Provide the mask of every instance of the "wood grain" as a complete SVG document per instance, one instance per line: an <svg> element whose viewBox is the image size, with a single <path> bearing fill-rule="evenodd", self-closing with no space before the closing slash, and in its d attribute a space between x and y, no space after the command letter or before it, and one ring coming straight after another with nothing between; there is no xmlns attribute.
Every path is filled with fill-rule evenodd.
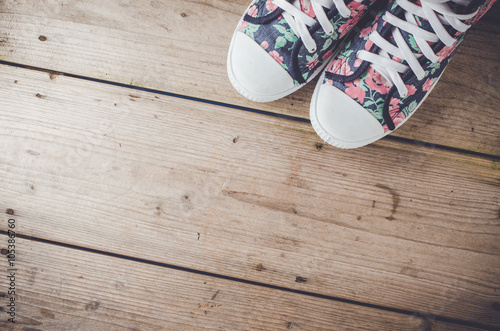
<svg viewBox="0 0 500 331"><path fill-rule="evenodd" d="M23 234L265 283L378 305L496 326L500 325L498 310L500 279L499 175L497 162L419 146L383 141L355 151L345 151L322 145L308 124L176 98L66 77L51 77L46 73L0 65L0 140L0 210L13 209Z"/></svg>
<svg viewBox="0 0 500 331"><path fill-rule="evenodd" d="M0 5L0 60L112 81L258 109L307 118L314 83L280 101L264 104L250 102L239 95L232 87L226 75L226 54L235 26L248 4L248 0L223 1L219 0L199 1L133 1L129 0L111 1L49 1L5 0ZM397 136L500 156L500 147L498 101L500 68L498 58L498 45L500 41L498 14L500 6L496 5L472 31L460 48L435 90L410 121L393 134Z"/></svg>
<svg viewBox="0 0 500 331"><path fill-rule="evenodd" d="M460 325L431 320L415 315L408 315L319 298L253 285L126 260L22 239L17 239L19 252L17 259L17 314L15 327L2 319L0 325L4 330L25 330L32 328L39 330L188 330L212 329L233 330L354 330L423 330L430 327L434 330L461 330ZM6 288L6 279L2 276L0 283L2 289ZM0 236L0 241L5 242L6 236Z"/></svg>

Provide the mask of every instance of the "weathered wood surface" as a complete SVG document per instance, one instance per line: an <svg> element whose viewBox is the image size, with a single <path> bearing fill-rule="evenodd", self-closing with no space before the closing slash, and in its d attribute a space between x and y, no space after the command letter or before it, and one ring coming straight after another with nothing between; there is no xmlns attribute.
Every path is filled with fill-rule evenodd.
<svg viewBox="0 0 500 331"><path fill-rule="evenodd" d="M397 143L386 140L356 151L345 151L322 145L308 124L288 120L62 76L55 77L43 72L0 66L0 178L0 209L12 208L18 218L19 231L23 234L274 285L389 307L483 324L500 326L498 310L500 280L499 173L494 161ZM0 230L6 230L6 223L1 223Z"/></svg>
<svg viewBox="0 0 500 331"><path fill-rule="evenodd" d="M184 2L179 0L159 1L135 1L130 0L108 1L95 0L81 1L49 1L5 0L0 3L0 60L139 86L306 118L313 89L313 84L282 100L266 104L253 103L240 96L231 86L226 75L226 54L233 31L250 0L221 1L217 0ZM500 22L497 18L500 12L497 4L471 32L459 50L433 93L408 123L393 134L397 136L500 156L498 97L500 90L498 52Z"/></svg>
<svg viewBox="0 0 500 331"><path fill-rule="evenodd" d="M18 239L19 252L17 259L17 282L18 288L16 326L18 330L161 330L192 330L211 329L234 330L388 330L454 330L461 329L459 325L437 321L418 316L393 312L294 293L202 275L175 270L163 267L86 252L28 240ZM1 319L0 326L5 330L17 330ZM6 280L2 276L0 286L5 289ZM5 242L6 236L0 236L0 241Z"/></svg>

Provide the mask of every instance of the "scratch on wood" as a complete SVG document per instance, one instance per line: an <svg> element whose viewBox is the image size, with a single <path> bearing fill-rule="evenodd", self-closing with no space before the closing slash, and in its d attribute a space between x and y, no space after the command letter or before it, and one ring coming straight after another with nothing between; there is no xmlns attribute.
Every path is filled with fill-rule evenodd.
<svg viewBox="0 0 500 331"><path fill-rule="evenodd" d="M270 209L297 215L298 213L294 205L295 204L278 201L274 199L260 195L251 193L234 191L228 190L223 190L222 192L224 196L230 197L242 202L250 204L264 207Z"/></svg>
<svg viewBox="0 0 500 331"><path fill-rule="evenodd" d="M26 150L27 153L33 156L40 156L40 153L37 152L32 150Z"/></svg>
<svg viewBox="0 0 500 331"><path fill-rule="evenodd" d="M222 305L218 305L211 303L203 304L205 303L199 303L198 306L200 308L205 307L214 308L218 308L224 306Z"/></svg>
<svg viewBox="0 0 500 331"><path fill-rule="evenodd" d="M212 296L211 301L215 300L215 299L220 292L220 290L219 290Z"/></svg>
<svg viewBox="0 0 500 331"><path fill-rule="evenodd" d="M389 187L382 184L376 184L375 186L378 188L384 189L388 191L391 194L393 203L393 204L390 217L386 217L387 220L392 221L395 219L394 216L396 212L400 201L399 194L393 189ZM373 204L374 206L375 202L375 200Z"/></svg>
<svg viewBox="0 0 500 331"><path fill-rule="evenodd" d="M264 267L262 263L259 263L255 268L256 270L260 272L263 271L267 270L268 269Z"/></svg>

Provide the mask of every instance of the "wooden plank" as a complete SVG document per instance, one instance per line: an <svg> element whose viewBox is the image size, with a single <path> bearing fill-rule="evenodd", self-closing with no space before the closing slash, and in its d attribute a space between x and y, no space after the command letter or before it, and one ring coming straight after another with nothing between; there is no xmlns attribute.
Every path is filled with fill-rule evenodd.
<svg viewBox="0 0 500 331"><path fill-rule="evenodd" d="M44 1L35 4L31 1L7 0L0 5L0 60L128 84L306 118L314 83L284 100L266 104L253 103L240 96L231 86L226 74L226 54L233 31L250 0L224 1L219 0L201 1L133 1L129 0L111 1ZM458 52L433 93L410 121L393 134L397 136L500 156L500 147L498 101L499 85L496 77L500 76L497 46L500 42L500 22L496 18L500 13L500 6L495 6L470 34Z"/></svg>
<svg viewBox="0 0 500 331"><path fill-rule="evenodd" d="M235 330L320 330L334 329L371 330L423 330L427 326L444 329L457 329L459 325L429 320L419 317L294 293L155 266L22 239L17 239L18 255L16 281L16 326L19 331L30 327L39 330L89 330L93 328L100 330L187 330L212 329ZM3 315L0 324L4 330L15 330ZM5 277L1 277L0 283L2 294L8 285ZM0 300L3 308L10 295ZM0 240L6 242L6 236L0 236Z"/></svg>
<svg viewBox="0 0 500 331"><path fill-rule="evenodd" d="M500 318L498 311L500 276L499 177L498 162L428 148L384 141L355 151L345 151L322 145L307 124L180 99L61 76L51 80L47 73L0 66L0 89L4 91L0 103L0 210L12 208L19 219L19 230L25 234L285 287L433 315L499 326Z"/></svg>

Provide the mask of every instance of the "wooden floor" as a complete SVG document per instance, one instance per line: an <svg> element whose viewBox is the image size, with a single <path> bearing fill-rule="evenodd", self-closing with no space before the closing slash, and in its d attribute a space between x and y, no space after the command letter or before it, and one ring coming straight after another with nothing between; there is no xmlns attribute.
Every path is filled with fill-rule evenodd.
<svg viewBox="0 0 500 331"><path fill-rule="evenodd" d="M500 7L497 3L466 38L437 87L411 120L392 135L366 147L348 152L323 144L308 122L308 107L314 83L280 101L260 105L243 99L231 86L226 75L226 55L232 33L249 0L136 1L130 0L5 0L0 2L0 238L3 257L0 261L0 327L9 330L419 330L463 330L500 329L500 58ZM8 266L8 229L16 231L14 261ZM15 324L8 323L11 296L15 299ZM15 270L15 295L9 294L11 268Z"/></svg>

